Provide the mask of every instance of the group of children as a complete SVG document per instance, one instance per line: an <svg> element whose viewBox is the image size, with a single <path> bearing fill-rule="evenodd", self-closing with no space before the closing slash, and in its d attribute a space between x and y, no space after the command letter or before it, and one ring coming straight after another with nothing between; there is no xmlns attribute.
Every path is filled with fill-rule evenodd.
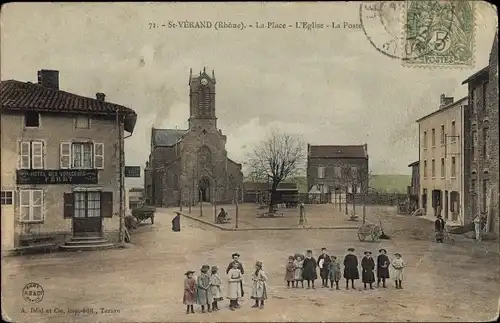
<svg viewBox="0 0 500 323"><path fill-rule="evenodd" d="M312 251L308 249L305 257L299 253L294 256L289 256L286 268L285 279L288 288L299 288L299 282L303 289L305 280L307 283L307 288L315 288L315 280L318 278L317 271L318 266L322 283L322 287L327 287L330 280L330 288L333 289L334 283L337 290L339 289L339 283L341 276L341 266L336 256L328 255L326 248L322 248L322 253L317 260L313 258ZM390 262L386 249L380 249L376 264L373 258L371 251L365 251L364 256L361 261L362 277L362 281L366 290L368 285L371 290L375 281L375 275L374 270L377 269L377 288L382 283L383 288L386 288L386 279L390 279L389 269L392 264L392 266L395 283L397 289L402 289L403 271L405 264L400 254L395 252L395 258ZM349 248L343 262L344 268L343 275L346 281L346 289L349 289L349 280L351 283L351 288L355 290L354 281L360 278L358 267L358 259L354 252L354 248Z"/></svg>
<svg viewBox="0 0 500 323"><path fill-rule="evenodd" d="M185 314L194 313L194 304L201 305L201 312L205 313L205 306L208 312L216 311L220 310L218 302L223 300L222 291L222 282L218 273L218 266L211 267L211 275L207 274L211 266L203 265L200 274L196 279L193 277L194 271L189 271L185 273L184 290L183 303L187 306ZM240 307L238 300L244 296L243 284L242 282L244 271L242 264L238 260L240 255L237 252L232 255L233 260L229 264L226 271L227 277L227 297L230 301L229 308L233 311ZM255 270L252 274L252 286L251 299L255 300L254 308L264 308L264 302L267 298L267 277L264 271L262 262L257 261L255 265Z"/></svg>

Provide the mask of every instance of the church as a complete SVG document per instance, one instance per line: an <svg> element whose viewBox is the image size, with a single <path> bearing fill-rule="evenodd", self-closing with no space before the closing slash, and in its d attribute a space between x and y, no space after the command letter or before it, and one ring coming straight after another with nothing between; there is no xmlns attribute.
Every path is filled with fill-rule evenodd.
<svg viewBox="0 0 500 323"><path fill-rule="evenodd" d="M147 204L162 207L195 204L200 201L213 202L220 204L232 203L236 198L240 201L243 195L243 180L242 165L227 157L226 144L227 138L217 126L215 103L215 92L216 80L214 70L209 77L205 69L194 77L190 69L189 84L189 99L190 113L188 130L170 129L151 129L151 151L146 165L144 177L145 185L145 198Z"/></svg>

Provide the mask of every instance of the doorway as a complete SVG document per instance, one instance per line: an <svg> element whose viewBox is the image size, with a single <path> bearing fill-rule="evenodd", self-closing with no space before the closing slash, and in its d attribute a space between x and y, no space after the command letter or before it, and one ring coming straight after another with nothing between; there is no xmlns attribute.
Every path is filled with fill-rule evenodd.
<svg viewBox="0 0 500 323"><path fill-rule="evenodd" d="M210 202L210 182L208 178L204 177L199 183L200 197L200 201L206 202Z"/></svg>
<svg viewBox="0 0 500 323"><path fill-rule="evenodd" d="M87 192L74 192L74 204L73 227L73 236L101 236L102 225L101 206L101 192L95 191L89 191Z"/></svg>

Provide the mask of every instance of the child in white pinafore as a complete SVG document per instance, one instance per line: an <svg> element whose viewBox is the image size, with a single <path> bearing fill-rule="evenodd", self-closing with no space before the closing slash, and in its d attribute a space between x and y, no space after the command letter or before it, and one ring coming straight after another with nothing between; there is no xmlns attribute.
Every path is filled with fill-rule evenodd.
<svg viewBox="0 0 500 323"><path fill-rule="evenodd" d="M304 288L303 277L302 275L303 271L303 265L304 257L301 255L296 253L294 262L295 270L294 277L295 283L295 287L298 288L299 286L299 282L301 282L301 287Z"/></svg>
<svg viewBox="0 0 500 323"><path fill-rule="evenodd" d="M396 285L396 289L402 289L403 271L404 268L406 264L402 258L400 253L395 253L396 258L393 260L391 264L394 270L394 277Z"/></svg>

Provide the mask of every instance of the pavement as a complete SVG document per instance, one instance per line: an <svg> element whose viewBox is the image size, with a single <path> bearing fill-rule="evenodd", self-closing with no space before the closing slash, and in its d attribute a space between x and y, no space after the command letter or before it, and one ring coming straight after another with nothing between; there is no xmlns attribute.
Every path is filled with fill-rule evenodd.
<svg viewBox="0 0 500 323"><path fill-rule="evenodd" d="M132 234L133 243L122 249L87 252L71 252L2 258L2 310L5 319L18 322L30 321L41 322L160 322L172 321L177 322L200 321L239 322L275 321L282 322L332 321L355 322L384 321L388 322L417 321L450 322L457 321L488 321L498 317L499 299L499 253L493 242L477 243L473 240L457 237L454 244L437 244L432 241L432 223L415 217L399 216L392 209L371 207L367 210L372 222L376 217L382 222L384 230L392 239L377 242L359 241L355 230L290 230L233 232L220 230L190 219L181 219L181 232L172 232L170 222L175 215L173 209L158 210L154 225L145 224ZM284 273L288 255L312 249L316 258L324 245L330 253L342 258L347 247L354 247L359 258L367 248L376 254L381 247L387 249L392 259L394 252L400 252L407 264L402 290L396 290L390 279L388 289L363 290L361 282L357 280L357 290L345 290L341 280L341 291L319 288L315 290L285 288ZM189 269L198 272L202 264L217 265L224 271L233 252L239 252L246 271L244 284L246 293L241 309L233 312L227 308L229 302L223 301L220 312L201 314L195 305L196 314L186 315L182 301L184 272ZM249 274L256 260L262 261L268 277L269 298L264 309L253 309L251 300L247 296L251 290ZM22 290L29 283L38 283L43 289L43 299L37 303L30 303L32 296L24 298ZM320 221L333 211L325 205L309 211L309 221Z"/></svg>

